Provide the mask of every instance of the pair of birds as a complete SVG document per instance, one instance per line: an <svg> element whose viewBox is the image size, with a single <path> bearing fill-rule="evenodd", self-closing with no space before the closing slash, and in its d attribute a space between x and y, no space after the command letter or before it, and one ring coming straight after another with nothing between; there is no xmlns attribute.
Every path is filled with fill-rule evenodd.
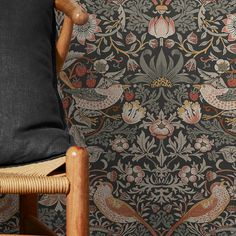
<svg viewBox="0 0 236 236"><path fill-rule="evenodd" d="M65 89L64 91L72 95L76 102L77 106L83 108L93 110L102 110L107 108L111 106L117 102L120 98L124 92L125 86L120 84L114 84L107 88L85 88L75 89L72 87L69 89ZM210 105L216 108L224 111L235 110L236 108L236 88L219 88L221 89L216 88L210 84L206 84L198 85L198 84L193 86L198 89L205 101Z"/></svg>
<svg viewBox="0 0 236 236"><path fill-rule="evenodd" d="M174 224L165 236L171 236L174 232L179 226L181 224L185 222L200 223L206 223L214 221L226 208L230 201L230 196L226 188L225 182L214 182L210 188L211 194L208 198L201 201L192 206L188 212L184 214L176 224ZM108 219L113 222L120 223L127 223L138 222L144 225L148 229L152 236L159 236L152 227L129 205L123 201L119 199L114 197L112 193L113 192L113 188L111 184L106 182L104 183L101 182L97 188L94 195L94 202L100 211Z"/></svg>

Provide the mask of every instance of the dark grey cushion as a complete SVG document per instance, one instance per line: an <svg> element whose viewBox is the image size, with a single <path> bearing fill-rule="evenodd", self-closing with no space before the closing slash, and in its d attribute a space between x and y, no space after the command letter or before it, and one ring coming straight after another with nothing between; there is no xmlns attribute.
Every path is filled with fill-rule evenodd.
<svg viewBox="0 0 236 236"><path fill-rule="evenodd" d="M54 12L53 0L1 0L0 13L0 165L16 164L42 160L59 156L64 155L68 147L75 143L68 133L67 127L64 120L64 114L62 106L57 90L57 84L55 66L55 36L56 30Z"/></svg>

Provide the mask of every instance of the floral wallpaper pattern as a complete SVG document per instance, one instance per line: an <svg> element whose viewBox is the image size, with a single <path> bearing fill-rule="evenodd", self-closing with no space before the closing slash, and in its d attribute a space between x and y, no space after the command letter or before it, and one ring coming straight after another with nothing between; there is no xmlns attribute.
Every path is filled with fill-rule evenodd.
<svg viewBox="0 0 236 236"><path fill-rule="evenodd" d="M79 145L86 145L90 153L90 224L91 235L143 236L154 235L165 236L236 235L236 52L236 0L85 0L84 7L91 13L88 24L81 26L75 26L69 55L60 76L59 87L70 131ZM43 195L40 199L40 214L44 221L62 235L65 229L65 196L51 196ZM1 228L5 231L13 231L18 223L17 215L13 215L17 206L12 205L7 216L1 213ZM14 196L3 196L4 201L15 202ZM63 16L59 12L56 17L60 26Z"/></svg>

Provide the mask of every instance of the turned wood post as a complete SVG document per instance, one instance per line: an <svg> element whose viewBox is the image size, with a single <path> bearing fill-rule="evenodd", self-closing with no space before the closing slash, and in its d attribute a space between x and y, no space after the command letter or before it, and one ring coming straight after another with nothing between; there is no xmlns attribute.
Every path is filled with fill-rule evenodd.
<svg viewBox="0 0 236 236"><path fill-rule="evenodd" d="M23 233L29 233L27 227L28 229L27 222L27 218L30 216L38 217L38 195L36 194L26 194L24 195L20 195L19 200L20 219L20 232Z"/></svg>
<svg viewBox="0 0 236 236"><path fill-rule="evenodd" d="M85 148L75 147L71 147L67 152L66 157L67 155L66 162L66 174L68 179L70 183L70 190L67 196L66 217L67 217L66 234L68 236L89 236L89 185L88 162L88 154Z"/></svg>

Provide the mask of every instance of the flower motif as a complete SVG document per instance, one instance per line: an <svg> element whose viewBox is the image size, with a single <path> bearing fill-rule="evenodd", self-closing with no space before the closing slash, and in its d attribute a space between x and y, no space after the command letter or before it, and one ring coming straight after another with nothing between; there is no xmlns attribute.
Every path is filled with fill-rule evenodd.
<svg viewBox="0 0 236 236"><path fill-rule="evenodd" d="M126 102L123 107L122 117L125 122L129 124L133 124L137 123L142 120L145 116L146 112L146 108L141 107L141 106L138 100L136 100L132 102Z"/></svg>
<svg viewBox="0 0 236 236"><path fill-rule="evenodd" d="M222 32L228 33L229 34L228 37L228 41L235 41L236 39L236 13L234 14L229 14L226 19L223 20L223 21L225 25L222 30Z"/></svg>
<svg viewBox="0 0 236 236"><path fill-rule="evenodd" d="M171 204L166 204L168 205L163 206L163 210L168 213L170 213L173 207Z"/></svg>
<svg viewBox="0 0 236 236"><path fill-rule="evenodd" d="M234 43L229 45L228 44L227 49L228 51L234 54L236 54L236 43Z"/></svg>
<svg viewBox="0 0 236 236"><path fill-rule="evenodd" d="M191 102L187 100L185 100L184 103L184 105L178 109L178 116L185 122L189 124L195 124L199 122L201 118L201 108L199 103L197 102Z"/></svg>
<svg viewBox="0 0 236 236"><path fill-rule="evenodd" d="M153 48L157 48L158 46L158 40L156 39L151 39L149 42L149 46Z"/></svg>
<svg viewBox="0 0 236 236"><path fill-rule="evenodd" d="M236 199L236 185L232 186L228 189L229 194L234 198Z"/></svg>
<svg viewBox="0 0 236 236"><path fill-rule="evenodd" d="M101 32L102 31L100 27L98 26L101 20L97 19L96 16L97 15L92 14L88 16L90 17L89 18L87 23L83 25L75 25L74 28L73 33L73 37L71 38L77 38L78 42L82 44L83 46L85 43L86 39L90 41L95 41L95 33Z"/></svg>
<svg viewBox="0 0 236 236"><path fill-rule="evenodd" d="M184 66L186 67L188 71L196 71L197 64L196 59L192 58L190 59L186 62Z"/></svg>
<svg viewBox="0 0 236 236"><path fill-rule="evenodd" d="M197 35L193 32L189 34L187 38L188 42L192 44L197 44L198 43L198 39Z"/></svg>
<svg viewBox="0 0 236 236"><path fill-rule="evenodd" d="M229 61L221 59L217 60L217 61L214 67L217 72L219 73L223 73L227 72L230 68L230 65Z"/></svg>
<svg viewBox="0 0 236 236"><path fill-rule="evenodd" d="M196 142L194 146L196 150L200 150L199 151L204 153L209 151L211 150L213 145L214 145L214 141L209 140L208 137L209 136L203 135L201 137L196 139Z"/></svg>
<svg viewBox="0 0 236 236"><path fill-rule="evenodd" d="M111 140L112 149L117 152L120 153L128 149L129 147L128 141L127 139L122 137L121 135L117 135L115 139L112 142Z"/></svg>
<svg viewBox="0 0 236 236"><path fill-rule="evenodd" d="M151 123L151 126L150 124L149 129L150 133L158 139L162 140L172 135L174 131L174 126L166 119L158 119Z"/></svg>
<svg viewBox="0 0 236 236"><path fill-rule="evenodd" d="M129 71L135 71L139 66L137 62L133 59L130 59L130 57L127 63L127 66Z"/></svg>
<svg viewBox="0 0 236 236"><path fill-rule="evenodd" d="M159 18L157 17L152 18L149 23L149 26L148 31L151 35L156 37L157 38L167 38L175 33L175 28L174 21L170 18L166 17L164 18L162 14Z"/></svg>
<svg viewBox="0 0 236 236"><path fill-rule="evenodd" d="M118 176L116 171L115 170L111 170L113 171L107 173L107 177L111 182L115 182L117 180L117 176Z"/></svg>
<svg viewBox="0 0 236 236"><path fill-rule="evenodd" d="M169 49L173 47L175 44L174 40L170 39L166 39L165 42L165 47L169 48Z"/></svg>
<svg viewBox="0 0 236 236"><path fill-rule="evenodd" d="M131 32L126 36L125 40L126 44L129 44L127 45L134 43L137 39L137 37Z"/></svg>
<svg viewBox="0 0 236 236"><path fill-rule="evenodd" d="M125 171L127 175L127 181L130 182L141 183L145 174L141 167L139 166L133 166L135 167L131 168L130 167L125 170L127 171Z"/></svg>
<svg viewBox="0 0 236 236"><path fill-rule="evenodd" d="M193 80L185 73L181 71L184 65L184 60L183 56L179 50L173 50L172 55L176 57L176 65L173 60L170 56L167 56L161 48L155 57L152 56L152 51L148 49L141 54L140 58L140 62L139 64L143 72L144 73L140 73L131 80L134 83L142 83L149 84L153 88L158 88L162 87L168 89L180 84L185 83L192 84Z"/></svg>
<svg viewBox="0 0 236 236"><path fill-rule="evenodd" d="M181 179L181 181L185 184L187 184L189 181L193 183L196 182L197 178L197 169L194 167L190 168L189 166L183 166L180 171L179 174L178 174Z"/></svg>
<svg viewBox="0 0 236 236"><path fill-rule="evenodd" d="M109 69L109 66L106 60L105 59L101 59L94 62L94 68L96 71L97 72L102 74L106 73Z"/></svg>
<svg viewBox="0 0 236 236"><path fill-rule="evenodd" d="M212 181L217 178L217 176L216 172L210 171L209 170L206 174L206 178L208 181Z"/></svg>
<svg viewBox="0 0 236 236"><path fill-rule="evenodd" d="M97 46L93 44L87 43L86 45L86 49L85 47L87 54L93 53L92 52L96 51L97 47Z"/></svg>

